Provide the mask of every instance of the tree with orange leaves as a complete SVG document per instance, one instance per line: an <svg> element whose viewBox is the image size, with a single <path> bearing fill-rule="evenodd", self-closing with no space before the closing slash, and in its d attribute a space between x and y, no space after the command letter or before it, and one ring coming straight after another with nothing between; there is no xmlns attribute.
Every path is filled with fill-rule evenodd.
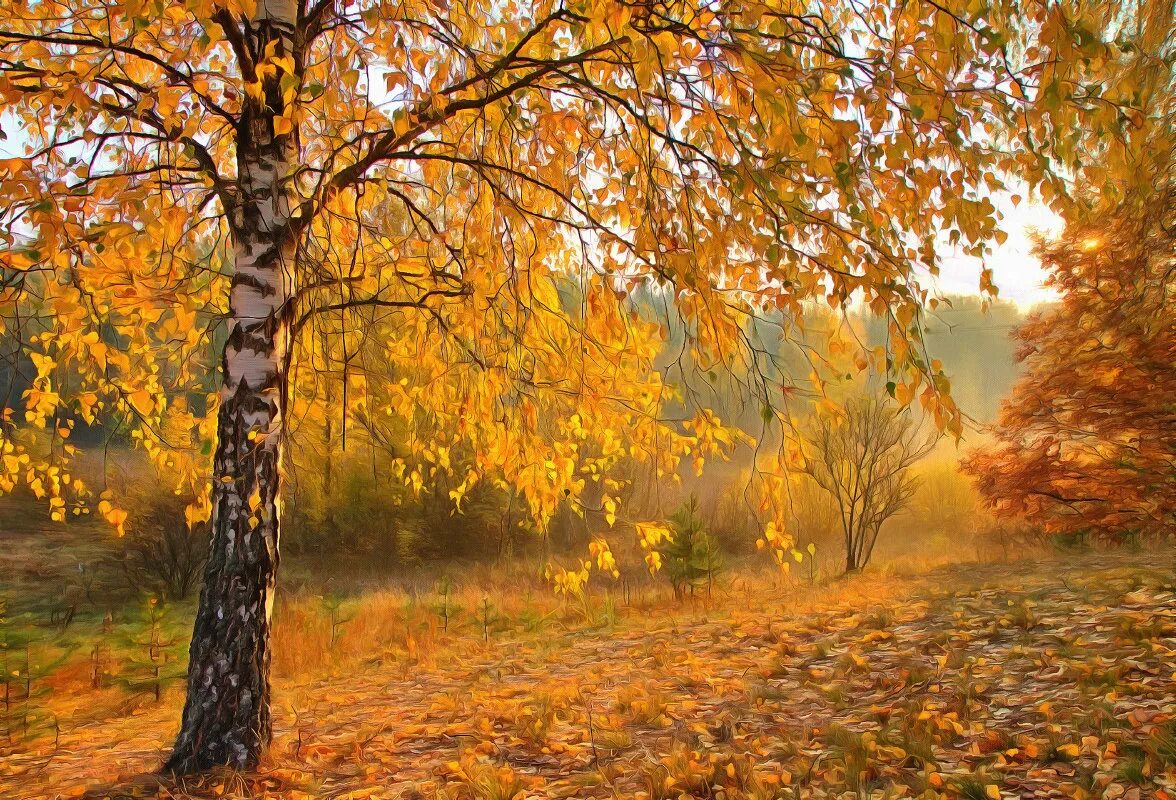
<svg viewBox="0 0 1176 800"><path fill-rule="evenodd" d="M1161 184L1155 191L1132 192L1108 214L1094 214L1083 223L1069 225L1061 240L1042 247L1040 253L1062 298L1059 304L1033 316L1015 332L1026 373L1002 408L995 430L996 443L972 455L966 465L988 502L999 513L1022 516L1053 533L1115 539L1136 536L1170 536L1176 532L1176 342L1176 185L1160 176Z"/></svg>

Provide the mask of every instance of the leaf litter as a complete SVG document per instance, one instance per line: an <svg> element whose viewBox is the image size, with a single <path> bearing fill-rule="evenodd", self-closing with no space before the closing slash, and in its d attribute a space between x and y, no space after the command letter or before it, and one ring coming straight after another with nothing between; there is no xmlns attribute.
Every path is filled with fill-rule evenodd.
<svg viewBox="0 0 1176 800"><path fill-rule="evenodd" d="M244 775L222 771L176 781L155 774L177 726L178 702L142 708L127 716L62 723L57 742L0 759L0 796L26 798L92 797L433 798L500 800L527 798L968 798L1176 799L1176 569L1113 556L1097 565L1074 561L957 567L908 578L868 576L789 610L799 590L717 598L713 607L624 615L612 628L506 633L489 643L456 641L427 664L391 654L372 658L355 671L275 686L275 739L262 769Z"/></svg>

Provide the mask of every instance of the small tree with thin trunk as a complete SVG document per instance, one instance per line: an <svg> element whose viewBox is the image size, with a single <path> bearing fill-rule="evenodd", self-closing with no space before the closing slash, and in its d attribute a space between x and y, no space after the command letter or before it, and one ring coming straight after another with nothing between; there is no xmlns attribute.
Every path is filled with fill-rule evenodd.
<svg viewBox="0 0 1176 800"><path fill-rule="evenodd" d="M881 398L869 395L850 399L841 415L815 415L805 432L805 473L834 500L838 513L846 552L845 573L863 569L869 563L883 523L910 503L918 482L909 469L935 446L936 436L922 436L910 414L896 409Z"/></svg>

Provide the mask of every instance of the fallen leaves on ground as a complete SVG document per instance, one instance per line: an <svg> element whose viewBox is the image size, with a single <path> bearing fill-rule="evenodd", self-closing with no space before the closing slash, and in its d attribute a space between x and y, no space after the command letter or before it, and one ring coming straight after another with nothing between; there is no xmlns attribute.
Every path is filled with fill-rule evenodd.
<svg viewBox="0 0 1176 800"><path fill-rule="evenodd" d="M64 726L57 744L0 760L0 795L7 797L88 797L445 798L468 800L555 797L737 798L938 797L996 800L1003 798L1176 799L1176 569L1119 557L1097 567L1075 561L952 568L912 579L858 577L861 586L812 610L789 611L785 595L740 593L715 602L715 608L626 614L614 628L501 638L488 644L457 643L428 667L384 655L351 673L275 689L276 737L264 768L250 774L219 773L176 781L153 776L177 725L176 704L141 709L133 716ZM871 580L901 582L871 602Z"/></svg>

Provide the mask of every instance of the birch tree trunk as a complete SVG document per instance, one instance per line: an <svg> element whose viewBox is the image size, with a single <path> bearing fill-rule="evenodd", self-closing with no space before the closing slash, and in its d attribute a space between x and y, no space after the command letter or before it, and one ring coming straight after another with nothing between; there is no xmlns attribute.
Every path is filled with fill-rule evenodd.
<svg viewBox="0 0 1176 800"><path fill-rule="evenodd" d="M279 556L280 474L283 408L288 350L287 305L297 249L297 227L290 214L296 203L293 181L299 161L296 134L275 131L275 118L283 113L282 89L276 77L263 83L264 97L251 100L243 110L237 142L239 201L230 214L233 237L234 274L231 282L230 329L221 365L222 382L212 488L212 540L191 642L186 701L181 729L165 771L188 774L222 764L241 769L255 767L271 737L269 668L270 662L270 622ZM247 32L255 38L256 52L263 53L270 47L277 56L293 54L296 8L289 0L262 0Z"/></svg>

